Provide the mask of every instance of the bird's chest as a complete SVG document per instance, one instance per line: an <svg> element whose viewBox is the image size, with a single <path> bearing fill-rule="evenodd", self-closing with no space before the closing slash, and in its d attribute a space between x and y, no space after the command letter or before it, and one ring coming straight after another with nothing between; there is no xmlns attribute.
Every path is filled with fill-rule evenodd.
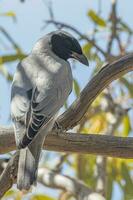
<svg viewBox="0 0 133 200"><path fill-rule="evenodd" d="M59 100L65 101L68 96L70 93L72 89L72 74L71 70L70 65L66 63L67 64L62 65L58 63L54 63L54 65L46 66L48 67L44 70L41 70L38 75L37 80L37 85L40 86L41 91L44 87L45 92L47 87L48 90L55 90L57 91L57 95Z"/></svg>

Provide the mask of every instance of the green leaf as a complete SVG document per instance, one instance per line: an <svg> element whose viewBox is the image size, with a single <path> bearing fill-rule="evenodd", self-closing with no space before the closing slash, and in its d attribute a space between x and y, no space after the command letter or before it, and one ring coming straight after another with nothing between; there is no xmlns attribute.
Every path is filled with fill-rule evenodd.
<svg viewBox="0 0 133 200"><path fill-rule="evenodd" d="M106 23L104 19L103 19L99 16L97 15L95 11L91 9L92 10L89 10L87 14L91 19L93 22L102 27L106 27Z"/></svg>
<svg viewBox="0 0 133 200"><path fill-rule="evenodd" d="M12 75L10 74L9 73L5 67L4 64L6 63L15 61L19 59L20 60L21 60L25 57L27 56L24 54L16 54L14 55L10 55L0 56L0 73L4 75L8 81L12 81Z"/></svg>
<svg viewBox="0 0 133 200"><path fill-rule="evenodd" d="M133 196L133 183L130 173L130 171L125 163L122 163L121 171L123 178L125 181L125 185L123 186L124 190L124 200L131 199Z"/></svg>
<svg viewBox="0 0 133 200"><path fill-rule="evenodd" d="M12 11L7 11L9 12L1 13L0 12L0 16L2 16L11 17L16 23L16 14Z"/></svg>
<svg viewBox="0 0 133 200"><path fill-rule="evenodd" d="M78 97L80 93L80 88L78 83L76 79L74 79L73 82L74 91L76 96Z"/></svg>
<svg viewBox="0 0 133 200"><path fill-rule="evenodd" d="M108 184L107 191L107 197L105 197L109 200L113 199L112 198L113 186L113 178L111 173L108 177L108 179L107 186Z"/></svg>
<svg viewBox="0 0 133 200"><path fill-rule="evenodd" d="M83 47L82 50L83 48L83 53L88 57L90 54L91 48L94 46L90 43L86 43Z"/></svg>
<svg viewBox="0 0 133 200"><path fill-rule="evenodd" d="M123 117L123 122L122 120L123 124L123 127L122 136L128 136L131 129L130 120L128 115L127 115Z"/></svg>
<svg viewBox="0 0 133 200"><path fill-rule="evenodd" d="M121 170L124 180L127 182L125 183L129 185L129 189L130 187L132 190L133 186L133 182L130 175L130 172L126 164L123 162L121 168Z"/></svg>
<svg viewBox="0 0 133 200"><path fill-rule="evenodd" d="M38 194L40 195L36 195L32 196L30 200L56 200L54 198L44 195Z"/></svg>
<svg viewBox="0 0 133 200"><path fill-rule="evenodd" d="M13 78L11 74L9 74L9 73L4 65L0 65L0 72L8 81L12 81Z"/></svg>
<svg viewBox="0 0 133 200"><path fill-rule="evenodd" d="M18 59L21 60L27 56L24 54L16 54L14 55L10 55L0 56L0 64L3 64L8 62L12 62L18 60Z"/></svg>
<svg viewBox="0 0 133 200"><path fill-rule="evenodd" d="M16 195L16 191L12 189L8 190L5 194L4 197L9 197L14 195L15 193Z"/></svg>

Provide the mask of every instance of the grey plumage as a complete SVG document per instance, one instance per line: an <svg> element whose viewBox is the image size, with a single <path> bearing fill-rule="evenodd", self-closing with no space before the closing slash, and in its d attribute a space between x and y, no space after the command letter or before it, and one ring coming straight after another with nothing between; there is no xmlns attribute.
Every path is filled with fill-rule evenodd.
<svg viewBox="0 0 133 200"><path fill-rule="evenodd" d="M69 55L66 57L67 53L66 49L72 50L71 54L77 50L81 52L76 54L81 56L76 58L80 61L80 57L81 57L81 62L87 64L87 62L83 56L80 47L77 41L72 36L65 32L61 31L55 31L45 36L38 41L35 45L31 53L24 59L18 64L16 72L13 79L11 97L11 114L15 129L15 134L16 144L20 152L18 171L17 182L17 187L21 190L28 190L32 184L36 183L37 170L41 149L45 138L48 133L52 128L56 119L59 110L63 105L66 100L72 89L72 77L71 68L69 63L66 59L73 57ZM73 39L73 43L76 44L71 46L68 42L70 49L65 47L65 38L69 39ZM62 50L60 53L60 48L62 45ZM75 49L72 49L72 46L74 46ZM62 36L64 37L62 41Z"/></svg>

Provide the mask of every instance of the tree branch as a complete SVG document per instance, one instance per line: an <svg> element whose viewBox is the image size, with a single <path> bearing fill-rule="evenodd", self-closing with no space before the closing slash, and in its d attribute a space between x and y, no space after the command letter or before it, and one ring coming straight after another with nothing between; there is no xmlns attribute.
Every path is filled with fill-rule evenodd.
<svg viewBox="0 0 133 200"><path fill-rule="evenodd" d="M69 108L69 109L60 116L59 116L57 120L59 124L62 128L67 130L76 126L86 112L89 108L91 104L102 91L105 87L106 87L114 80L121 77L124 74L133 70L133 53L122 57L118 60L112 63L107 65L100 70L91 80L86 86L81 93L79 97ZM73 134L72 135L68 134L59 134L58 136L52 135L48 136L46 140L46 144L47 144L46 148L50 150L60 151L64 151L77 152L81 151L81 153L98 153L107 156L112 156L116 155L116 157L132 157L132 153L130 152L128 153L129 149L131 150L132 143L132 139L124 138L111 138L107 136L93 136ZM110 154L105 151L100 150L100 146L98 150L99 151L94 151L93 146L93 144L91 150L86 147L87 149L86 150L76 146L76 139L78 145L82 143L81 141L85 142L86 146L90 145L88 139L91 140L91 136L97 142L96 147L98 143L100 145L99 140L104 139L106 144L110 141L111 149L115 150L114 149L114 142L116 141L115 145L120 147L120 145L116 142L120 142L121 146L122 154L118 152L115 154L110 153ZM0 153L6 153L10 151L15 149L14 133L13 128L7 128L1 127L0 132ZM127 151L128 152L122 150L125 143L128 143L129 147L130 148L126 147ZM111 146L112 142L111 140L113 140L113 147L112 144ZM53 145L52 141L56 142ZM74 145L77 148L73 149ZM131 145L130 147L130 143L131 141ZM109 145L108 148L106 149L109 149ZM74 136L75 138L72 137ZM66 146L63 145L65 144Z"/></svg>
<svg viewBox="0 0 133 200"><path fill-rule="evenodd" d="M2 26L0 26L0 33L1 31L12 45L14 48L14 50L15 48L17 52L18 50L20 54L21 49L20 48L14 40Z"/></svg>
<svg viewBox="0 0 133 200"><path fill-rule="evenodd" d="M50 187L56 189L60 189L70 193L73 196L77 197L78 200L87 200L87 199L91 200L97 197L100 200L106 200L101 195L91 190L84 184L80 181L76 179L72 178L68 176L62 175L60 174L45 168L40 168L38 171L38 182L48 187ZM16 180L17 170L17 165L19 157L19 153L15 153L9 162L5 170L1 176L0 176L0 199L4 194L12 185ZM4 178L1 179L1 177L2 177Z"/></svg>
<svg viewBox="0 0 133 200"><path fill-rule="evenodd" d="M70 30L77 34L80 38L86 40L87 42L92 44L105 58L107 56L106 52L104 52L102 48L97 45L94 41L94 40L89 39L88 36L82 33L76 28L75 27L70 25L66 23L60 22L53 19L49 19L51 20L45 20L46 25L51 24L52 24L59 28L59 27L61 28L65 28Z"/></svg>
<svg viewBox="0 0 133 200"><path fill-rule="evenodd" d="M80 181L76 179L72 178L71 177L59 174L45 168L40 168L38 172L38 181L44 185L48 187L54 188L56 189L60 189L70 193L71 195L75 196L77 200L93 200L95 196L95 198L101 200L105 200L104 197L97 193L93 192L84 184Z"/></svg>
<svg viewBox="0 0 133 200"><path fill-rule="evenodd" d="M0 176L0 199L5 193L5 192L11 188L13 184L16 180L18 166L19 152L17 151L11 158L8 163L7 166L3 172Z"/></svg>
<svg viewBox="0 0 133 200"><path fill-rule="evenodd" d="M57 151L74 152L87 153L98 154L106 156L120 157L127 158L133 158L133 138L125 138L117 137L102 135L90 135L85 134L85 135L70 133L71 134L67 133L63 134L49 134L45 142L45 149ZM62 127L64 129L69 129L73 127L78 124L81 119L92 103L105 87L107 87L112 81L133 70L133 54L129 54L121 58L115 62L107 65L102 69L99 72L96 76L94 76L81 93L80 97L71 105L69 109L65 112L58 118L58 122ZM18 151L11 159L8 164L6 168L0 177L0 197L11 187L16 177L17 164L18 158ZM1 127L0 134L0 153L5 153L15 149L14 132L12 128L5 128Z"/></svg>
<svg viewBox="0 0 133 200"><path fill-rule="evenodd" d="M52 151L65 152L77 153L90 154L101 155L114 157L125 158L133 158L133 138L131 137L126 138L124 137L120 137L104 135L87 134L69 133L64 132L62 133L58 133L58 135L54 132L51 133L53 134L49 134L46 139L44 145L44 149ZM8 152L16 149L15 140L13 132L13 130L5 128L2 130L4 131L0 130L0 153L6 153Z"/></svg>
<svg viewBox="0 0 133 200"><path fill-rule="evenodd" d="M100 70L98 74L96 74L86 86L81 93L79 97L69 108L69 109L60 116L59 115L58 122L63 128L67 130L76 126L81 119L92 103L101 92L113 81L119 78L123 75L131 71L133 71L133 53L122 57L116 61L112 63L107 65Z"/></svg>

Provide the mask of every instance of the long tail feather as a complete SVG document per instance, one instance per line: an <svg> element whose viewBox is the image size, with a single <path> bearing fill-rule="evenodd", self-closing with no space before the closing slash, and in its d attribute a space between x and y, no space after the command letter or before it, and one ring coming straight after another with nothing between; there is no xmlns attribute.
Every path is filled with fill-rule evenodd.
<svg viewBox="0 0 133 200"><path fill-rule="evenodd" d="M20 149L19 162L18 167L17 184L17 188L21 190L29 190L31 186L31 185L35 185L37 180L37 173L39 160L42 147L42 146L47 135L49 131L50 130L51 130L53 126L54 120L51 120L36 136L33 140L26 148Z"/></svg>
<svg viewBox="0 0 133 200"><path fill-rule="evenodd" d="M19 161L18 169L17 184L18 189L23 190L29 190L32 184L33 185L36 181L36 162L35 158L32 154L32 153L28 147L25 148L20 150Z"/></svg>

